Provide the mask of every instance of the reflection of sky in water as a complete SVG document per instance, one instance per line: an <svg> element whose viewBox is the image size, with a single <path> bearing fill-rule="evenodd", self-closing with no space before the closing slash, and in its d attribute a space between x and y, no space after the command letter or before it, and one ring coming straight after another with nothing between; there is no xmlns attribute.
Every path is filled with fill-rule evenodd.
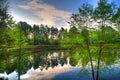
<svg viewBox="0 0 120 80"><path fill-rule="evenodd" d="M80 68L75 68L71 71L70 71L60 74L56 75L52 80L92 80L92 78L90 68L86 68L78 69ZM103 80L120 80L120 65L118 62L117 64L110 66L108 66L103 69L101 69L100 74L100 79Z"/></svg>
<svg viewBox="0 0 120 80"><path fill-rule="evenodd" d="M48 52L47 57L46 55L46 60L47 58L51 59L53 58L58 60L59 64L58 62L58 65L54 66L54 68L53 68L49 66L48 69L46 69L44 68L41 72L40 67L42 65L39 65L39 68L35 69L32 67L31 69L27 70L25 74L22 74L21 78L25 78L28 77L30 79L29 77L35 75L39 75L39 77L42 77L47 75L51 75L52 79L50 80L92 80L91 72L89 61L88 63L85 67L83 66L82 65L82 64L78 62L80 67L79 68L76 66L74 67L69 64L70 60L70 58L69 57L65 57L65 55L63 51L61 52ZM100 79L105 80L120 80L120 60L119 58L112 64L114 65L107 65L103 62L101 62L100 71ZM0 77L5 76L8 78L10 79L8 80L17 80L17 72L13 71L13 72L9 74L3 73L5 74L0 74ZM64 64L65 65L61 66L59 60L61 58L64 58L62 57L66 58L64 62ZM33 57L31 56L29 57L30 61L33 60ZM95 67L96 64L96 63L97 62L93 61ZM42 58L44 58L43 56ZM40 75L41 74L43 75Z"/></svg>
<svg viewBox="0 0 120 80"><path fill-rule="evenodd" d="M91 78L91 74L89 74L90 72L88 68L86 69L87 68L82 69L76 68L71 67L71 70L66 72L66 71L61 72L63 73L57 74L50 80L93 80ZM120 72L120 64L116 64L108 67L106 67L106 69L100 72L100 78L103 80L120 80L120 74L119 76ZM38 73L38 71L33 69L33 66L31 69L30 68L26 74L27 74L27 75L21 78L23 78L28 77L34 75L35 74L39 74L37 73L41 74L43 74L39 76L41 76L45 75L45 72L47 72L47 70L41 71L43 72L39 71ZM14 78L18 78L15 76L17 75L16 72L12 72L12 73L6 76L7 78L8 76L9 80L14 80L12 79L16 80L18 80ZM58 66L54 68L49 68L48 71L50 71L51 70L52 71L56 71L57 67L59 71L60 70L62 70L60 68L62 67ZM70 68L66 66L66 67L63 68Z"/></svg>
<svg viewBox="0 0 120 80"><path fill-rule="evenodd" d="M70 63L69 65L65 64L66 65L62 66L59 65L54 68L50 68L47 70L44 69L43 71L40 71L40 69L34 69L33 67L27 71L28 72L20 77L24 80L24 78L31 76L35 74L40 74L38 75L42 76L46 74L46 72L50 74L48 75L51 75L51 71L53 71L52 75L57 70L61 73L55 75L51 80L92 80L90 68L86 67L88 68L79 68L70 66ZM100 79L105 80L120 80L120 74L119 76L120 72L120 64L119 64L120 62L118 62L115 64L110 66L106 66L104 65L101 70L100 73ZM8 80L18 80L14 78L17 78L17 74L14 70L14 72L10 73L12 74L6 75L6 72L4 75L10 79ZM61 72L58 70L63 70L63 72ZM67 71L68 67L70 70ZM69 58L66 59L69 61ZM66 72L65 70L66 68ZM43 75L40 75L41 74Z"/></svg>

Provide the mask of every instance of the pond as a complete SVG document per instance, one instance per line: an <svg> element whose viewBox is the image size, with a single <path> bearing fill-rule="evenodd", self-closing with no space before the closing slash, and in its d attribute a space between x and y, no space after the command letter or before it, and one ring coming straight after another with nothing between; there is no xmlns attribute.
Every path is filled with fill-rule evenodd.
<svg viewBox="0 0 120 80"><path fill-rule="evenodd" d="M20 76L21 80L92 80L91 69L88 53L84 51L79 48L68 50L53 50L39 49L35 48L37 49L22 49L19 55L19 50L6 50L1 52L0 55L0 80L4 77L4 78L8 78L8 80L18 80L18 73L20 73ZM108 50L103 52L102 54L100 66L100 77L99 75L100 80L120 80L120 50L118 49L116 50ZM97 53L93 53L92 56L93 61L94 71L96 74L97 60Z"/></svg>

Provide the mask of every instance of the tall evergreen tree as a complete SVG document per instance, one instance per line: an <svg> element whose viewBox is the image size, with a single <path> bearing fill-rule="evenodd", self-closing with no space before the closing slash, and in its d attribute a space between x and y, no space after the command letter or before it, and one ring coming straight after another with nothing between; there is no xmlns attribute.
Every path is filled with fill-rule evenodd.
<svg viewBox="0 0 120 80"><path fill-rule="evenodd" d="M14 23L11 16L8 14L8 4L7 0L0 0L0 36L1 40L0 38L0 44L7 44L5 43L9 42L9 36L6 32L8 28L10 28L13 23Z"/></svg>

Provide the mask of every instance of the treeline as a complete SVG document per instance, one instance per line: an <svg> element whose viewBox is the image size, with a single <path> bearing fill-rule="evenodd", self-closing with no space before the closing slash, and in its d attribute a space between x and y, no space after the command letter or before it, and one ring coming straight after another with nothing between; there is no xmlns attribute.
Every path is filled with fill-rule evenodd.
<svg viewBox="0 0 120 80"><path fill-rule="evenodd" d="M5 36L2 38L1 39L1 44L5 45L14 46L19 46L19 42L20 43L24 46L25 45L71 45L69 46L74 45L78 45L82 43L84 43L84 41L83 37L85 37L87 33L86 34L85 29L83 29L80 31L81 30L74 26L72 26L69 30L68 32L67 29L62 28L59 30L56 28L52 26L52 27L47 26L49 25L42 25L44 24L38 25L34 25L33 27L25 22L20 22L16 24L15 24L11 27L6 27L5 32L6 33L1 33ZM116 43L120 43L119 32L111 27L112 26L107 26L103 28L104 32L104 41L106 44L113 43L113 44ZM97 44L99 42L99 38L98 37L100 34L100 30L98 29L93 29L89 31L90 35L90 38L91 44Z"/></svg>
<svg viewBox="0 0 120 80"><path fill-rule="evenodd" d="M64 30L64 39L60 40L61 45L69 46L73 45L72 46L76 45L85 44L85 40L84 39L87 35L88 37L88 32L84 27L80 32L79 29L74 26L70 28L69 32L65 32ZM107 44L119 44L120 42L119 32L110 26L106 26L103 28L104 34L102 37L104 38L104 43ZM98 44L99 43L100 29L91 29L93 30L89 30L89 36L90 44Z"/></svg>
<svg viewBox="0 0 120 80"><path fill-rule="evenodd" d="M42 25L44 24L38 25L34 25L32 26L28 24L25 22L20 22L13 27L11 28L13 29L9 29L9 32L8 30L10 36L12 40L8 42L14 41L11 43L13 43L19 39L20 37L21 39L21 40L24 44L28 43L26 44L33 45L49 45L54 44L52 45L57 45L59 44L59 40L63 38L64 34L63 36L64 28L61 28L59 31L58 28L52 27L54 26L50 27L47 25ZM19 40L18 43L20 42Z"/></svg>
<svg viewBox="0 0 120 80"><path fill-rule="evenodd" d="M21 42L24 46L24 44L33 45L49 45L54 44L52 45L57 45L59 44L59 40L62 39L63 39L64 35L64 33L63 35L64 31L68 31L67 30L63 28L62 27L59 31L58 28L52 27L54 26L50 27L47 25L42 25L44 24L38 25L36 25L32 26L28 24L25 22L20 22L16 24L14 23L15 24L11 27L6 29L6 33L5 31L6 35L4 36L5 40L5 41L4 43L2 39L1 43L8 45L17 45ZM5 38L6 36L8 38Z"/></svg>
<svg viewBox="0 0 120 80"><path fill-rule="evenodd" d="M20 22L16 24L12 19L13 19L11 15L8 12L8 5L6 0L1 0L0 3L0 43L2 45L17 46L21 44L24 46L25 45L52 45L50 44L57 45L64 45L68 44L73 45L80 44L85 42L86 41L84 40L89 38L90 42L90 44L98 44L100 40L99 36L101 35L101 30L102 32L102 42L104 39L104 43L108 44L109 43L119 43L120 41L120 36L119 38L120 30L120 19L119 21L120 13L120 8L114 8L114 3L110 3L110 4L105 0L99 0L102 1L98 3L98 8L97 6L94 10L92 6L93 5L87 4L88 3L82 5L80 9L79 7L79 13L77 14L73 14L70 19L69 23L71 27L70 28L68 32L67 29L62 28L59 30L56 28L57 27L40 24L42 25L36 25L32 26L28 24L25 22ZM114 27L107 24L113 24L117 27L116 28L112 28ZM91 24L93 24L96 23L97 28L92 28L95 27Z"/></svg>

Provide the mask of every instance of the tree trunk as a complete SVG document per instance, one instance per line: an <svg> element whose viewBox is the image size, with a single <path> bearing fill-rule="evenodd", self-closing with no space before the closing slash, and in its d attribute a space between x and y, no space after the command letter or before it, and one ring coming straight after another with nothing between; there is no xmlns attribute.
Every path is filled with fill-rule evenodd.
<svg viewBox="0 0 120 80"><path fill-rule="evenodd" d="M99 73L100 63L102 50L102 43L100 43L98 56L97 68L96 79L97 80L99 80Z"/></svg>
<svg viewBox="0 0 120 80"><path fill-rule="evenodd" d="M20 38L19 45L19 49L18 62L18 80L20 80L21 68L21 28L20 30L19 34L20 32Z"/></svg>
<svg viewBox="0 0 120 80"><path fill-rule="evenodd" d="M90 63L92 71L92 79L95 80L95 76L94 69L92 61L92 58L89 46L89 44L87 44L88 53L89 55Z"/></svg>
<svg viewBox="0 0 120 80"><path fill-rule="evenodd" d="M102 51L103 42L104 38L103 40L104 33L103 29L104 27L105 21L102 21L102 25L100 35L100 40L98 53L98 58L97 67L96 80L99 80L99 75L100 63Z"/></svg>

